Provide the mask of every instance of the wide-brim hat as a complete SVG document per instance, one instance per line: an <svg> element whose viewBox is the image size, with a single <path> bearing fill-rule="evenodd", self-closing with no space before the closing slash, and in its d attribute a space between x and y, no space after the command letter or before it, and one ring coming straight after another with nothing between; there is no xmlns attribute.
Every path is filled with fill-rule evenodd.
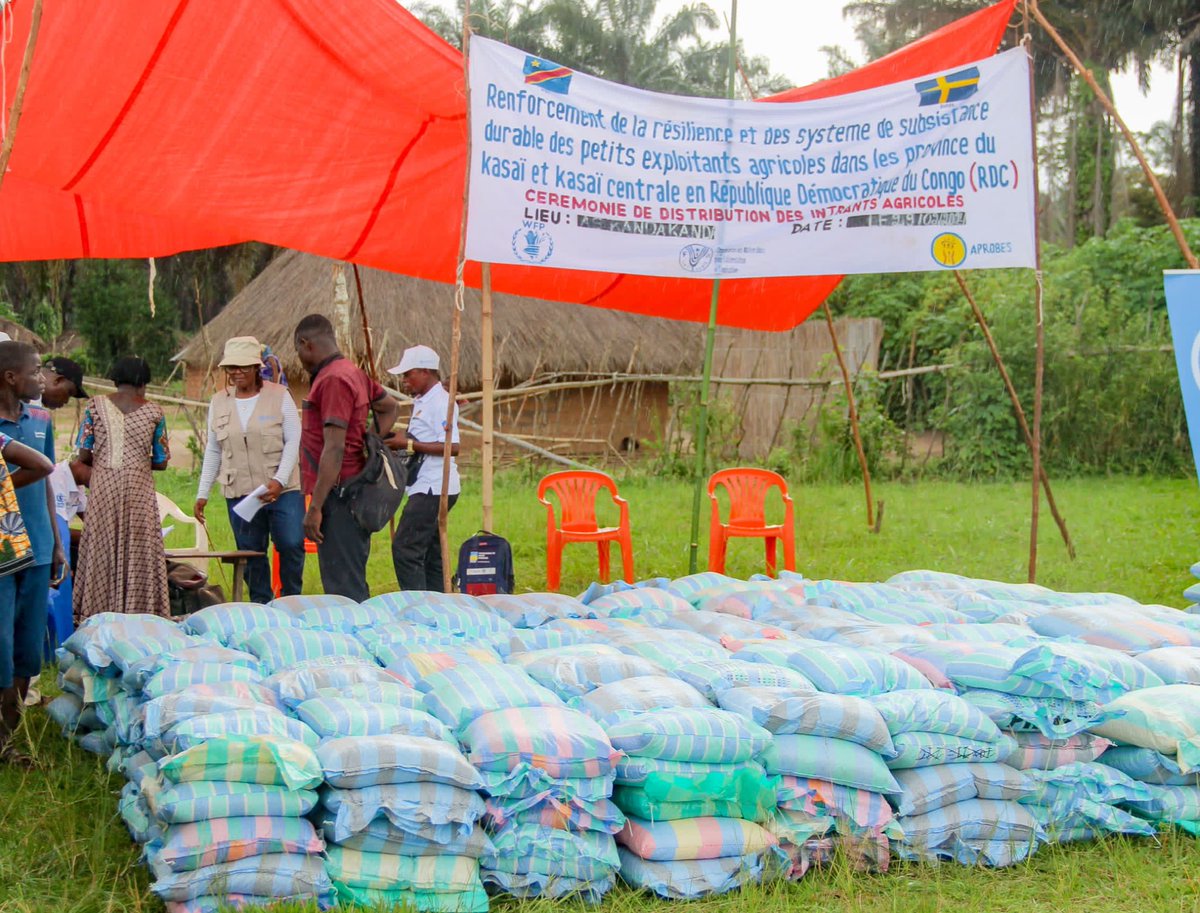
<svg viewBox="0 0 1200 913"><path fill-rule="evenodd" d="M402 375L410 370L421 369L436 371L440 370L440 359L436 351L426 345L417 345L404 350L399 364L389 369L388 373L394 375Z"/></svg>
<svg viewBox="0 0 1200 913"><path fill-rule="evenodd" d="M253 336L231 337L225 344L222 358L218 365L222 367L245 367L256 366L261 367L263 363L261 357L262 347L259 341Z"/></svg>

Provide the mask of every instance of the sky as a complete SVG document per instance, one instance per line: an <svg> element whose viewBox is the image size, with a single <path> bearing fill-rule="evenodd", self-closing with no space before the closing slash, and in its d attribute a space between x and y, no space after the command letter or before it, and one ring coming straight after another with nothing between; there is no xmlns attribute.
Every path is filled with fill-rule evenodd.
<svg viewBox="0 0 1200 913"><path fill-rule="evenodd" d="M819 49L825 45L841 45L855 61L865 58L849 24L842 16L843 0L738 0L738 33L748 54L769 58L772 71L782 74L799 86L828 76L826 59ZM1152 75L1150 95L1142 96L1132 72L1114 76L1113 90L1118 111L1133 131L1145 131L1157 121L1170 119L1175 93L1175 76L1166 69L1156 69ZM706 0L719 16L729 18L732 0ZM664 15L685 5L686 0L659 0L659 12ZM445 9L454 10L454 0L436 0Z"/></svg>

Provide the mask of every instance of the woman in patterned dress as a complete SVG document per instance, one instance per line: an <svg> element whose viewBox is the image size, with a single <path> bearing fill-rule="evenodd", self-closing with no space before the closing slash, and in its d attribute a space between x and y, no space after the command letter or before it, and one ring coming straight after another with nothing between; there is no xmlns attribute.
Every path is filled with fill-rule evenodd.
<svg viewBox="0 0 1200 913"><path fill-rule="evenodd" d="M165 418L161 408L145 399L145 388L151 378L149 366L141 358L130 356L118 361L110 376L117 392L90 400L78 435L79 459L92 467L91 492L75 578L73 606L76 624L100 612L150 613L169 617L166 562L152 471L165 469L170 458Z"/></svg>

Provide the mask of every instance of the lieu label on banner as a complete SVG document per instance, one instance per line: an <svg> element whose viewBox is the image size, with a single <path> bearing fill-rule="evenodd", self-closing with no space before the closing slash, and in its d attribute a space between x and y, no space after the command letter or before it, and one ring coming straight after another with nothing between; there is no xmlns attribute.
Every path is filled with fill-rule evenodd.
<svg viewBox="0 0 1200 913"><path fill-rule="evenodd" d="M471 260L676 277L749 277L1033 266L1035 240L1028 68L1024 50L1016 49L964 68L858 93L802 103L768 104L668 96L609 83L487 39L472 37L470 62L472 150L466 254Z"/></svg>

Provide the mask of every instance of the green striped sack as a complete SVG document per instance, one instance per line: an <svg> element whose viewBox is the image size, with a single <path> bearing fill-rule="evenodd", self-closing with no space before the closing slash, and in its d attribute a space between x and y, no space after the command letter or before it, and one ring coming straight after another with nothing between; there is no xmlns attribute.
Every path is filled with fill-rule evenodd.
<svg viewBox="0 0 1200 913"><path fill-rule="evenodd" d="M844 740L816 736L792 735L775 735L773 744L763 755L762 760L768 774L807 777L879 793L896 794L900 789L888 767L879 755L860 745Z"/></svg>
<svg viewBox="0 0 1200 913"><path fill-rule="evenodd" d="M159 762L159 771L166 780L176 783L203 781L220 781L279 786L289 789L312 789L325 779L320 762L311 746L292 739L266 736L239 736L233 735L209 739Z"/></svg>
<svg viewBox="0 0 1200 913"><path fill-rule="evenodd" d="M772 742L772 735L761 727L738 715L711 707L702 709L665 709L650 711L609 726L606 732L614 747L630 755L668 760L716 763L734 763L749 760L764 751Z"/></svg>

